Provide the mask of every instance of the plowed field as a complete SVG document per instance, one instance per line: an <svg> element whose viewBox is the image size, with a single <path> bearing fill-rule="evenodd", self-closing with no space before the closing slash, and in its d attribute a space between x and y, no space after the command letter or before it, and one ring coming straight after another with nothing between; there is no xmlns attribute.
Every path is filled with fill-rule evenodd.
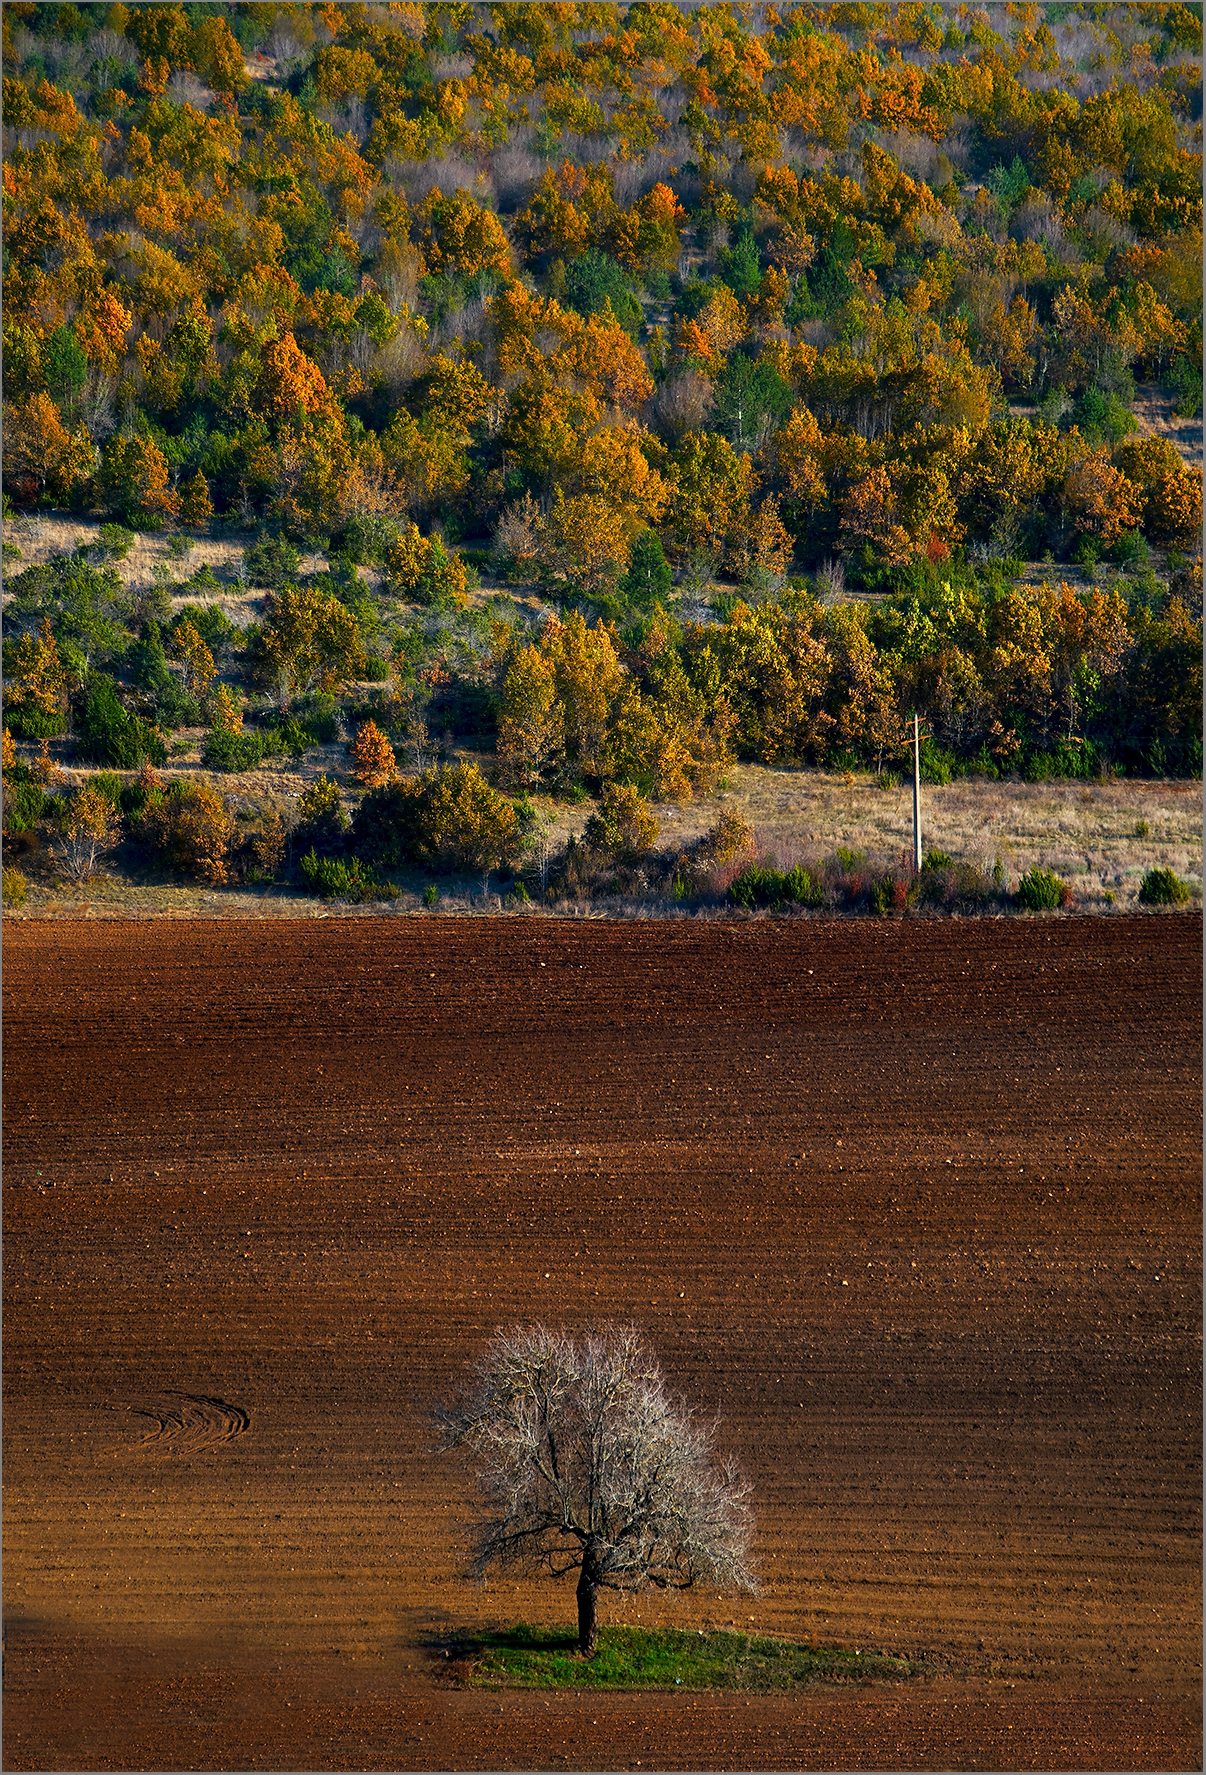
<svg viewBox="0 0 1206 1775"><path fill-rule="evenodd" d="M484 920L25 924L8 930L5 959L5 1766L9 1768L841 1767L1200 1768L1200 919L1182 916L974 922L692 924ZM458 1688L433 1637L479 1623L571 1618L571 1590L458 1579L456 1528L467 1497L459 1457L433 1453L429 1412L498 1324L537 1316L576 1327L599 1315L639 1321L679 1391L710 1415L754 1482L762 1595L631 1603L626 1619L725 1624L938 1656L949 1674L916 1686L771 1697L485 1693Z"/></svg>

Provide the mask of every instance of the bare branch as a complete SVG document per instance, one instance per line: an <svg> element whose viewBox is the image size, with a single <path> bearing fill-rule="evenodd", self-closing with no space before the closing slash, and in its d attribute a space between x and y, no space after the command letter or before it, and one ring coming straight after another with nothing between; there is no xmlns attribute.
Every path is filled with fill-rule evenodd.
<svg viewBox="0 0 1206 1775"><path fill-rule="evenodd" d="M438 1412L446 1448L465 1447L475 1455L479 1511L470 1533L472 1570L479 1574L495 1563L547 1570L556 1577L579 1567L580 1632L593 1648L594 1592L606 1589L685 1588L702 1581L721 1588L756 1589L749 1553L751 1525L747 1486L732 1464L713 1459L713 1431L699 1425L685 1408L670 1401L656 1358L634 1326L605 1325L577 1342L538 1324L498 1334L477 1365L464 1402ZM589 1601L590 1631L581 1625Z"/></svg>

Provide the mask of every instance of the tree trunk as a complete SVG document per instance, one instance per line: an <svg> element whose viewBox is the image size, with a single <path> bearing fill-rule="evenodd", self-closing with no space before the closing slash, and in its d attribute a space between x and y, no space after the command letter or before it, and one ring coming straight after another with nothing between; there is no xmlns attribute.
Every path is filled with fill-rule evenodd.
<svg viewBox="0 0 1206 1775"><path fill-rule="evenodd" d="M579 1652L582 1657L591 1658L595 1655L597 1643L597 1618L598 1552L596 1547L589 1539L584 1552L583 1562L576 1590L578 1613L578 1630Z"/></svg>

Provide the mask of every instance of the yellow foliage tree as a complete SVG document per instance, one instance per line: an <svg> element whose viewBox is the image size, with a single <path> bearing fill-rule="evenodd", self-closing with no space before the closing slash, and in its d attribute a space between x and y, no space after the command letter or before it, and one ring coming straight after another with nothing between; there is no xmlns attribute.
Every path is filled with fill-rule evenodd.
<svg viewBox="0 0 1206 1775"><path fill-rule="evenodd" d="M169 790L150 789L141 819L141 832L169 868L217 886L228 881L235 820L220 792L202 782L174 783Z"/></svg>
<svg viewBox="0 0 1206 1775"><path fill-rule="evenodd" d="M263 647L272 673L285 696L314 687L328 693L342 688L354 674L363 656L359 627L354 616L337 599L312 586L307 588L287 587L272 596L263 629Z"/></svg>
<svg viewBox="0 0 1206 1775"><path fill-rule="evenodd" d="M510 247L498 218L475 201L468 191L461 189L451 198L433 190L420 214L420 227L417 240L428 270L436 273L449 272L469 277L490 270L502 279L512 276Z"/></svg>
<svg viewBox="0 0 1206 1775"><path fill-rule="evenodd" d="M592 495L580 495L565 499L559 487L555 490L553 507L541 526L538 560L554 583L575 585L592 595L613 584L627 566L631 539L623 517L606 499Z"/></svg>
<svg viewBox="0 0 1206 1775"><path fill-rule="evenodd" d="M610 630L601 622L589 629L580 612L573 612L564 623L555 617L548 620L540 634L540 650L553 666L557 696L564 710L564 728L567 759L581 774L600 777L605 774L608 722L625 677Z"/></svg>
<svg viewBox="0 0 1206 1775"><path fill-rule="evenodd" d="M1115 542L1123 530L1135 528L1142 518L1144 501L1141 491L1111 462L1109 451L1104 447L1084 455L1070 467L1064 481L1063 500L1068 515L1080 530L1097 538L1105 547Z"/></svg>
<svg viewBox="0 0 1206 1775"><path fill-rule="evenodd" d="M13 711L30 708L45 716L58 717L66 708L66 676L48 616L43 618L38 635L24 634L18 642L11 681L6 696L7 703Z"/></svg>
<svg viewBox="0 0 1206 1775"><path fill-rule="evenodd" d="M243 725L243 713L238 696L228 685L219 684L211 696L209 711L211 723L214 728L233 733L241 732Z"/></svg>
<svg viewBox="0 0 1206 1775"><path fill-rule="evenodd" d="M504 782L521 789L533 788L547 771L559 764L564 751L564 709L557 699L554 667L535 645L528 643L511 655L503 682L497 746L500 770Z"/></svg>
<svg viewBox="0 0 1206 1775"><path fill-rule="evenodd" d="M588 819L582 838L588 848L618 862L631 863L648 853L656 841L659 829L656 818L638 790L631 785L612 782L605 785L600 808Z"/></svg>
<svg viewBox="0 0 1206 1775"><path fill-rule="evenodd" d="M185 688L192 694L200 698L205 696L216 673L215 663L211 651L191 620L185 619L176 626L172 639L172 651L183 664Z"/></svg>
<svg viewBox="0 0 1206 1775"><path fill-rule="evenodd" d="M63 812L60 841L53 846L71 878L78 881L86 879L94 873L98 856L113 847L120 835L121 824L113 805L107 797L94 787L84 785L71 796Z"/></svg>
<svg viewBox="0 0 1206 1775"><path fill-rule="evenodd" d="M254 411L272 421L279 422L296 419L300 412L312 419L329 407L331 395L321 369L301 350L292 332L288 331L279 339L270 339L264 346L252 397Z"/></svg>
<svg viewBox="0 0 1206 1775"><path fill-rule="evenodd" d="M21 498L29 500L44 491L52 498L67 499L73 488L93 472L97 453L85 429L69 434L51 397L38 391L25 400L6 403L3 442L4 472Z"/></svg>
<svg viewBox="0 0 1206 1775"><path fill-rule="evenodd" d="M353 773L358 781L371 789L391 780L397 773L397 765L392 746L386 734L370 719L361 724L349 749L352 759Z"/></svg>
<svg viewBox="0 0 1206 1775"><path fill-rule="evenodd" d="M182 523L192 527L201 527L214 513L208 483L203 473L199 469L183 488L180 513Z"/></svg>

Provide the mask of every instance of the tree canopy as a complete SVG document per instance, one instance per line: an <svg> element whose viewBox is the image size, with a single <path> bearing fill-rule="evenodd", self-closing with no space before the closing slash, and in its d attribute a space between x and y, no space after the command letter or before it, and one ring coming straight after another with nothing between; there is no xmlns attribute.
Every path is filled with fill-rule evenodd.
<svg viewBox="0 0 1206 1775"><path fill-rule="evenodd" d="M670 1398L654 1354L634 1327L604 1326L577 1340L535 1324L499 1334L476 1366L473 1388L462 1402L439 1413L448 1444L474 1453L480 1509L471 1540L472 1569L482 1573L494 1564L523 1567L558 1578L576 1570L580 1652L589 1658L595 1650L598 1589L687 1588L699 1582L749 1590L755 1587L748 1549L751 1525L746 1486L731 1463L714 1459L710 1435Z"/></svg>

